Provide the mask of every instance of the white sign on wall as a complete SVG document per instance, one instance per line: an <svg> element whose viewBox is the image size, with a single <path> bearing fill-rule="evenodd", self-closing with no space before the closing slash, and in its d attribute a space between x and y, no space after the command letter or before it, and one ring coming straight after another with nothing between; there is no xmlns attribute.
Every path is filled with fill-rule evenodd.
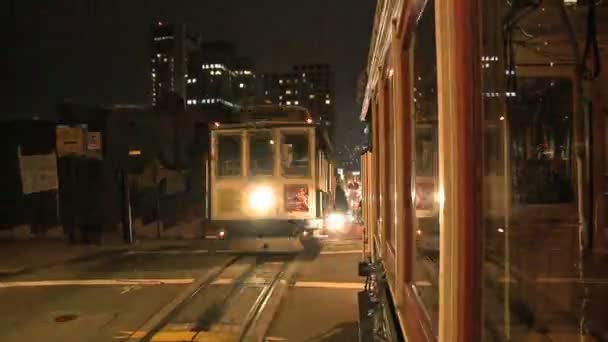
<svg viewBox="0 0 608 342"><path fill-rule="evenodd" d="M18 147L18 154L23 194L29 194L53 190L58 189L57 165L55 152L53 153L42 155L34 155L24 156L20 153L22 148Z"/></svg>

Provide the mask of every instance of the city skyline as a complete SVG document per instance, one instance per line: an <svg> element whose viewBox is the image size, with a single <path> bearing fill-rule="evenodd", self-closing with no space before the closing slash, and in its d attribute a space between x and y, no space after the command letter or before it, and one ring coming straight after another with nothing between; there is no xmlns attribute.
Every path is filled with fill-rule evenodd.
<svg viewBox="0 0 608 342"><path fill-rule="evenodd" d="M31 1L21 1L13 4L13 23L14 49L10 49L8 59L14 67L9 75L15 78L14 96L10 97L4 112L34 114L43 117L53 114L57 102L66 97L82 104L149 103L149 95L145 90L150 84L149 64L141 62L149 59L149 36L150 24L158 20L179 23L189 23L193 30L202 34L205 41L226 40L236 43L242 56L250 56L256 60L259 73L288 70L292 65L325 62L333 66L336 77L336 122L346 128L336 132L336 139L348 143L352 137L352 129L358 126L357 115L360 110L355 101L357 75L365 68L375 5L375 1L364 1L357 4L344 0L330 2L319 0L287 3L275 1L256 3L232 0L199 2L185 1L176 4L165 1L135 1L124 3L79 2L63 0L49 5Z"/></svg>

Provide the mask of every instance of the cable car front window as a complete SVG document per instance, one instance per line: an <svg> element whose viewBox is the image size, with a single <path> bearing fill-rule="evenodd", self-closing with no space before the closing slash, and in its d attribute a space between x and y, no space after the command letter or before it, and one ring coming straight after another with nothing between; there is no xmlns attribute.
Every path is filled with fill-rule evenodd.
<svg viewBox="0 0 608 342"><path fill-rule="evenodd" d="M265 175L273 175L274 153L274 145L275 143L273 139L272 132L268 131L259 131L249 133L250 159L250 175L254 176Z"/></svg>
<svg viewBox="0 0 608 342"><path fill-rule="evenodd" d="M310 173L309 143L307 133L305 132L300 132L296 133L283 133L281 151L281 160L282 174L286 176L293 176L308 177Z"/></svg>
<svg viewBox="0 0 608 342"><path fill-rule="evenodd" d="M218 176L241 176L241 135L220 135L218 138Z"/></svg>

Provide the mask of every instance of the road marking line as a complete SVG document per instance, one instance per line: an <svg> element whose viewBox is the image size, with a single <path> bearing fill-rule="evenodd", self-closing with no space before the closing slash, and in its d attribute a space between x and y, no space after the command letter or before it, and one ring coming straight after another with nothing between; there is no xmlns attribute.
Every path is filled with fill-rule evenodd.
<svg viewBox="0 0 608 342"><path fill-rule="evenodd" d="M162 254L169 255L190 254L202 254L209 253L209 251L204 249L198 249L194 250L160 250L146 251L142 250L138 251L128 251L123 254L127 255L150 254Z"/></svg>
<svg viewBox="0 0 608 342"><path fill-rule="evenodd" d="M143 331L120 331L119 334L115 335L114 338L117 339L128 339L141 338L145 337L145 336L147 332Z"/></svg>
<svg viewBox="0 0 608 342"><path fill-rule="evenodd" d="M238 341L239 337L239 333L229 332L200 332L191 340L194 342L231 342Z"/></svg>
<svg viewBox="0 0 608 342"><path fill-rule="evenodd" d="M344 289L364 289L364 283L352 282L322 282L302 281L298 281L292 285L293 287L316 288Z"/></svg>
<svg viewBox="0 0 608 342"><path fill-rule="evenodd" d="M265 337L265 341L268 342L272 342L287 341L287 339L279 337Z"/></svg>
<svg viewBox="0 0 608 342"><path fill-rule="evenodd" d="M184 278L182 279L98 279L76 280L54 280L30 281L0 282L0 288L34 287L65 286L105 286L128 285L183 285L190 284L195 280L192 278Z"/></svg>
<svg viewBox="0 0 608 342"><path fill-rule="evenodd" d="M162 327L161 331L164 332L178 332L191 331L195 331L193 330L196 326L196 323L170 323Z"/></svg>
<svg viewBox="0 0 608 342"><path fill-rule="evenodd" d="M553 283L557 284L564 283L576 283L583 284L600 285L604 285L608 284L608 279L588 278L584 278L562 277L540 277L535 280L540 283Z"/></svg>
<svg viewBox="0 0 608 342"><path fill-rule="evenodd" d="M239 334L241 329L241 326L234 324L227 324L219 323L211 326L208 332L212 333L227 334Z"/></svg>
<svg viewBox="0 0 608 342"><path fill-rule="evenodd" d="M327 255L344 254L361 254L362 252L362 250L346 250L342 251L321 251L320 255Z"/></svg>
<svg viewBox="0 0 608 342"><path fill-rule="evenodd" d="M197 334L197 332L189 331L162 331L155 334L150 340L152 342L176 342L191 341Z"/></svg>
<svg viewBox="0 0 608 342"><path fill-rule="evenodd" d="M608 285L608 279L588 278L561 277L560 277L538 277L532 281L539 283L552 284L576 284L599 285ZM517 283L520 281L515 278L508 278L502 277L497 279L497 282L502 283Z"/></svg>
<svg viewBox="0 0 608 342"><path fill-rule="evenodd" d="M233 278L220 278L210 283L213 285L224 285L231 284L235 281L234 280Z"/></svg>
<svg viewBox="0 0 608 342"><path fill-rule="evenodd" d="M124 286L120 293L122 295L130 292L134 290L138 290L141 289L141 286L135 285L127 285L129 286Z"/></svg>
<svg viewBox="0 0 608 342"><path fill-rule="evenodd" d="M422 281L416 281L413 283L417 286L422 287L428 287L432 286L432 283L430 281L424 280L420 280Z"/></svg>

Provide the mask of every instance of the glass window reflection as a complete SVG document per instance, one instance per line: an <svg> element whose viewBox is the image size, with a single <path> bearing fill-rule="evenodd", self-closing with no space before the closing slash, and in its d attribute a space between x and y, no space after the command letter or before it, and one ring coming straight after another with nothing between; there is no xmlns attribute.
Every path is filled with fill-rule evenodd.
<svg viewBox="0 0 608 342"><path fill-rule="evenodd" d="M249 135L250 161L250 175L254 176L263 175L273 175L274 159L274 142L271 131L259 131L257 132L250 132Z"/></svg>
<svg viewBox="0 0 608 342"><path fill-rule="evenodd" d="M418 23L413 47L414 59L413 77L412 82L414 99L413 108L415 158L414 165L415 202L416 218L414 233L415 249L413 267L413 287L423 305L435 334L437 334L439 314L439 259L440 255L439 244L440 231L437 190L438 184L438 118L437 79L437 65L435 31L434 1L428 1Z"/></svg>

